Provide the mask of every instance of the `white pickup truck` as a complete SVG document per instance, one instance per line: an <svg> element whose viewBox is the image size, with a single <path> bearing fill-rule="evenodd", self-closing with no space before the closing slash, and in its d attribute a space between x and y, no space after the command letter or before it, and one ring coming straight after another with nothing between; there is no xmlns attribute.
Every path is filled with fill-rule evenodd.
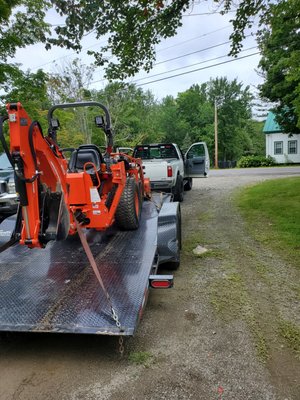
<svg viewBox="0 0 300 400"><path fill-rule="evenodd" d="M184 190L191 190L192 186L192 178L207 176L210 164L208 151L205 142L199 142L191 145L185 155L183 153L177 145L172 143L146 144L139 145L134 148L133 157L140 158L143 160L143 165L145 177L150 179L152 190L169 191L173 193L175 201L183 201L183 194Z"/></svg>

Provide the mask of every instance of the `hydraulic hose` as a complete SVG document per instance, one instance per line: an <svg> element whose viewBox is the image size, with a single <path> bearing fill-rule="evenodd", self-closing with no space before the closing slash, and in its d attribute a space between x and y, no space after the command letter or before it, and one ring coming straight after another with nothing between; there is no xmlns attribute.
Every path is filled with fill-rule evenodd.
<svg viewBox="0 0 300 400"><path fill-rule="evenodd" d="M33 121L30 126L29 129L28 137L30 149L34 164L35 168L36 174L31 177L26 179L22 173L20 173L20 171L15 168L15 164L8 147L4 136L3 128L3 124L8 118L8 116L3 116L5 117L0 117L0 140L2 144L4 150L13 169L17 177L22 181L26 183L32 183L38 176L38 168L36 154L34 149L33 138L33 130L35 125L37 125L42 136L43 136L42 130L41 126L38 121Z"/></svg>

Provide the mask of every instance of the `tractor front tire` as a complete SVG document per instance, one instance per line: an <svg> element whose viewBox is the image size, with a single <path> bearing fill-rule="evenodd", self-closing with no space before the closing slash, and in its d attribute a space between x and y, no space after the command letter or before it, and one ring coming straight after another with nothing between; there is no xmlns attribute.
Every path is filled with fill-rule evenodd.
<svg viewBox="0 0 300 400"><path fill-rule="evenodd" d="M139 222L141 213L142 203L141 198L141 194L138 186L134 178L135 177L127 177L126 184L116 211L115 218L116 223L120 229L125 230L136 230L139 226Z"/></svg>

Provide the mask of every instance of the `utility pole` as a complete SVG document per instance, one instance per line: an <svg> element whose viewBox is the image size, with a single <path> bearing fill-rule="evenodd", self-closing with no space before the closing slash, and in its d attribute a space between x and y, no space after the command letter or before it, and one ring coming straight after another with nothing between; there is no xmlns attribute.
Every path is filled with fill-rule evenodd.
<svg viewBox="0 0 300 400"><path fill-rule="evenodd" d="M215 118L214 119L215 137L215 161L214 165L217 170L218 168L218 127L217 110L217 103L215 99L214 106L214 114Z"/></svg>

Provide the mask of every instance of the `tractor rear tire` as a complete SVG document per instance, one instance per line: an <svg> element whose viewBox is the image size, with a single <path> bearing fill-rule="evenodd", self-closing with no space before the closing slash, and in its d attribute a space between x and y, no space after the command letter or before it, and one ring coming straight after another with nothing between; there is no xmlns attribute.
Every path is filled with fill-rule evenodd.
<svg viewBox="0 0 300 400"><path fill-rule="evenodd" d="M141 199L141 195L138 184L136 182L134 177L127 177L126 184L116 211L115 218L116 223L120 229L125 230L136 230L139 226L139 222L141 213L142 203Z"/></svg>

